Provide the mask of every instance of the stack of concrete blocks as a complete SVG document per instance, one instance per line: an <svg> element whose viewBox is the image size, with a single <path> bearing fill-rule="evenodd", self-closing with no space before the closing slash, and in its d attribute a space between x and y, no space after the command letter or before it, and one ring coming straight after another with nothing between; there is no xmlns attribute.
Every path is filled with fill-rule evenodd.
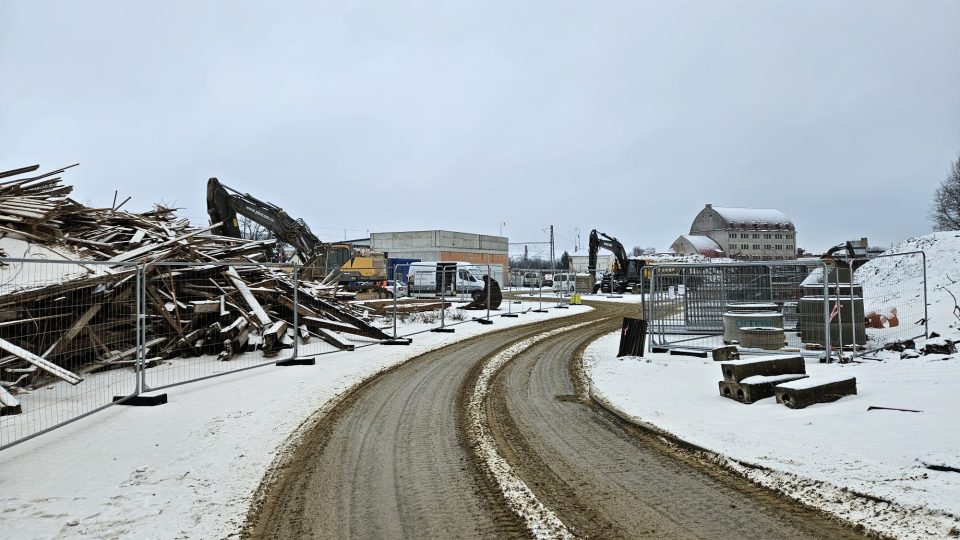
<svg viewBox="0 0 960 540"><path fill-rule="evenodd" d="M748 404L774 395L774 385L805 378L805 361L800 354L794 355L769 355L720 363L724 379L719 382L720 395Z"/></svg>
<svg viewBox="0 0 960 540"><path fill-rule="evenodd" d="M805 373L805 362L801 355L770 355L720 362L724 380L719 381L720 395L746 404L750 404L765 398L776 396L776 401L788 407L798 409L816 403L832 402L846 395L856 395L856 378L851 376L823 376L812 378Z"/></svg>

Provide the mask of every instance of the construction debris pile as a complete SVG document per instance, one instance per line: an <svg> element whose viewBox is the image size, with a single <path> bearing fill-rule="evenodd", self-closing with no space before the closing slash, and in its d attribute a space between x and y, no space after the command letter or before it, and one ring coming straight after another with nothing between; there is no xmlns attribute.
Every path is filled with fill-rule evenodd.
<svg viewBox="0 0 960 540"><path fill-rule="evenodd" d="M63 184L60 176L67 168L32 176L38 165L0 173L0 244L42 246L78 262L41 264L8 261L0 269L0 394L41 383L55 377L77 385L86 373L135 363L137 354L136 321L139 291L142 286L146 357L154 362L169 358L209 354L225 361L244 351L261 350L268 356L292 345L295 338L305 341L316 337L344 350L354 348L341 334L350 334L385 340L388 336L364 320L363 312L336 298L336 288L315 283L295 283L289 270L265 264L265 249L273 241L251 241L212 234L216 226L198 229L176 216L175 209L159 207L141 214L120 210L123 203L109 208L90 208L68 198L73 187ZM298 312L298 328L294 328L294 309ZM7 248L9 256L21 256Z"/></svg>

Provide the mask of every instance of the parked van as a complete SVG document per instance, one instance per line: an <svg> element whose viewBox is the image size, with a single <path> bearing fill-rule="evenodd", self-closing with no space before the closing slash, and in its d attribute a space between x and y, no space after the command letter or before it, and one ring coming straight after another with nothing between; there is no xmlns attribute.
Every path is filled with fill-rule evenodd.
<svg viewBox="0 0 960 540"><path fill-rule="evenodd" d="M564 272L555 274L553 275L553 290L558 292L571 293L575 291L576 281L576 274L572 273Z"/></svg>
<svg viewBox="0 0 960 540"><path fill-rule="evenodd" d="M478 267L472 264L463 262L415 262L410 264L407 276L407 288L409 296L430 297L440 296L442 287L444 294L449 295L468 294L475 299L484 288L483 275Z"/></svg>
<svg viewBox="0 0 960 540"><path fill-rule="evenodd" d="M541 277L539 272L528 272L523 273L522 286L525 287L536 287L541 286Z"/></svg>

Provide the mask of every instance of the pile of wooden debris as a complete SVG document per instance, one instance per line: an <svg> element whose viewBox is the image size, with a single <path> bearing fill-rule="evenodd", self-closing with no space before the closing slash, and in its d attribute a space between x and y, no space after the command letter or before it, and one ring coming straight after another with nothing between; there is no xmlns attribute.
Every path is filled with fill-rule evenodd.
<svg viewBox="0 0 960 540"><path fill-rule="evenodd" d="M73 188L63 184L60 175L66 168L34 176L37 165L0 173L0 242L24 242L69 254L76 262L58 264L6 261L0 272L0 384L12 391L58 378L77 385L88 372L132 365L137 359L136 321L138 292L142 286L146 357L153 360L208 354L227 361L243 351L260 350L269 355L291 346L294 339L319 338L342 350L354 347L342 334L385 340L388 336L364 320L364 312L336 298L336 287L294 281L289 269L265 263L265 249L273 241L251 241L214 235L215 227L195 228L169 208L157 207L150 212L136 213L121 210L122 203L109 208L89 208L67 197ZM299 328L293 328L296 309Z"/></svg>

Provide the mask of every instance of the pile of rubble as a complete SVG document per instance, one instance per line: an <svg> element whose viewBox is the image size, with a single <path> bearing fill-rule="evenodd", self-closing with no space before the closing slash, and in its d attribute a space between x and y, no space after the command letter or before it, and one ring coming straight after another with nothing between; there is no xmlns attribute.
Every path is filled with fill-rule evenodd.
<svg viewBox="0 0 960 540"><path fill-rule="evenodd" d="M69 198L73 187L63 184L60 176L67 168L33 176L38 165L0 173L0 242L45 247L76 262L64 263L32 263L8 259L0 269L0 393L42 383L55 377L77 385L85 373L132 364L137 356L136 321L138 294L142 287L146 357L155 360L207 354L226 360L241 352L260 349L268 356L292 345L295 339L319 338L343 350L354 346L340 334L351 334L385 340L388 336L365 320L363 312L338 299L336 287L294 281L288 268L265 264L267 247L274 241L252 241L215 235L216 226L195 229L172 209L159 206L142 214L121 210L122 203L109 208L90 208ZM298 328L294 328L294 309L298 312Z"/></svg>

